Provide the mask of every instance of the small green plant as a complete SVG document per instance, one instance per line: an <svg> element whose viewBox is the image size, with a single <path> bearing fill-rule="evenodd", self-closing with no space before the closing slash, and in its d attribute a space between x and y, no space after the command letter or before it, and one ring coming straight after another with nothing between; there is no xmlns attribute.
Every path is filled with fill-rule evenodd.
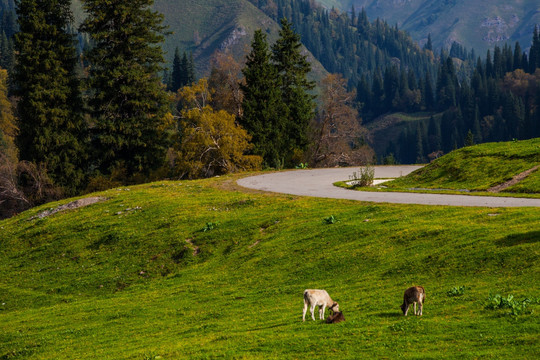
<svg viewBox="0 0 540 360"><path fill-rule="evenodd" d="M294 168L298 169L307 169L308 167L308 163L301 163Z"/></svg>
<svg viewBox="0 0 540 360"><path fill-rule="evenodd" d="M515 316L525 314L531 314L533 310L529 309L529 305L533 300L526 298L520 301L513 298L515 297L511 294L506 297L504 297L499 294L494 295L490 293L488 298L485 304L485 309L493 310L502 309L509 309L511 310L509 314Z"/></svg>
<svg viewBox="0 0 540 360"><path fill-rule="evenodd" d="M144 354L142 358L144 360L153 360L162 359L162 357L158 355L156 355L152 353L148 354Z"/></svg>
<svg viewBox="0 0 540 360"><path fill-rule="evenodd" d="M205 226L203 227L202 231L205 232L210 231L216 228L219 224L219 222L207 222Z"/></svg>
<svg viewBox="0 0 540 360"><path fill-rule="evenodd" d="M331 216L324 218L325 223L328 224L335 224L338 220L333 216L335 215L331 215Z"/></svg>
<svg viewBox="0 0 540 360"><path fill-rule="evenodd" d="M368 164L364 167L359 169L359 173L355 172L348 178L353 182L353 187L363 187L372 185L374 180L375 171L374 167Z"/></svg>
<svg viewBox="0 0 540 360"><path fill-rule="evenodd" d="M465 291L465 286L461 286L457 287L454 287L448 291L447 290L447 295L450 297L460 296L464 295Z"/></svg>

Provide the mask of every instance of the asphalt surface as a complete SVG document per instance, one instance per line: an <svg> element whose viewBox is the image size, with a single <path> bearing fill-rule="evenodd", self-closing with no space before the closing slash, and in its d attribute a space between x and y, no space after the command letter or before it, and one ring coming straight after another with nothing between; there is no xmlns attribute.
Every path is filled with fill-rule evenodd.
<svg viewBox="0 0 540 360"><path fill-rule="evenodd" d="M240 186L252 189L287 194L316 197L354 200L372 202L408 204L440 205L480 207L540 207L540 199L535 199L462 195L385 192L371 192L355 191L337 187L332 184L338 181L347 181L354 171L359 172L359 167L352 167L348 168L339 168L283 171L244 178L237 181ZM375 166L375 178L394 178L405 175L421 167L419 166L403 166Z"/></svg>

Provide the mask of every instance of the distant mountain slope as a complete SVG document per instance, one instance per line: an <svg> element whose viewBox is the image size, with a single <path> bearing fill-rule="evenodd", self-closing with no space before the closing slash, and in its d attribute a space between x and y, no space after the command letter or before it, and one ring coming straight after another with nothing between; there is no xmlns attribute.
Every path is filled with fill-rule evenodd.
<svg viewBox="0 0 540 360"><path fill-rule="evenodd" d="M230 50L239 61L250 49L250 44L255 30L261 29L269 34L269 41L273 42L277 37L279 25L246 0L155 0L154 9L163 14L165 18L164 23L172 33L167 37L163 46L166 53L165 58L167 62L171 63L176 46L181 52L186 51L193 52L197 69L198 76L207 75L210 69L210 59L216 50ZM312 64L315 78L320 78L326 72L323 68L309 53L308 55ZM80 22L84 17L79 0L74 0L73 8L75 13L75 19Z"/></svg>
<svg viewBox="0 0 540 360"><path fill-rule="evenodd" d="M317 0L322 4L329 7L335 6L344 10L350 10L353 5L358 11L364 6L370 19L381 18L386 20L390 24L397 24L400 28L409 32L415 40L423 44L430 32L435 47L449 46L454 40L468 48L474 48L477 53L484 53L487 49L507 42L512 43L518 40L524 49L530 47L530 36L536 24L540 24L540 2L536 0L505 1L501 0L351 0Z"/></svg>

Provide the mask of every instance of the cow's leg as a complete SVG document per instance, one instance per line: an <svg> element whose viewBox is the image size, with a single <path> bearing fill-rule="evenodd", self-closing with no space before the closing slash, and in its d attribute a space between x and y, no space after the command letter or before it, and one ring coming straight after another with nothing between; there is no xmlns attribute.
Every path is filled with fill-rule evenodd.
<svg viewBox="0 0 540 360"><path fill-rule="evenodd" d="M419 315L422 316L423 310L423 304L421 301L419 304Z"/></svg>
<svg viewBox="0 0 540 360"><path fill-rule="evenodd" d="M417 315L417 302L414 302L414 314Z"/></svg>
<svg viewBox="0 0 540 360"><path fill-rule="evenodd" d="M311 315L313 320L315 321L314 313L315 307L316 306L312 304L310 308Z"/></svg>
<svg viewBox="0 0 540 360"><path fill-rule="evenodd" d="M304 301L303 314L303 320L305 323L305 317L308 307L308 305L306 301Z"/></svg>
<svg viewBox="0 0 540 360"><path fill-rule="evenodd" d="M323 320L324 320L324 316L326 305L322 305L322 307L320 307L320 319Z"/></svg>
<svg viewBox="0 0 540 360"><path fill-rule="evenodd" d="M409 309L410 305L411 304L407 303L405 309L404 317L405 316L407 316Z"/></svg>

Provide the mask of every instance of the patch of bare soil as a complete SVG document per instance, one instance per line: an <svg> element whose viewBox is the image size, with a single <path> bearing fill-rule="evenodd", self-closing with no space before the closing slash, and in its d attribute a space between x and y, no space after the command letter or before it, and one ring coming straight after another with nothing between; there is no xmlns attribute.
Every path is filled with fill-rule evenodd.
<svg viewBox="0 0 540 360"><path fill-rule="evenodd" d="M28 219L28 220L41 219L52 215L58 212L75 209L87 206L95 203L102 202L108 199L104 197L88 197L90 198L79 199L63 205L61 205L53 209L46 210Z"/></svg>
<svg viewBox="0 0 540 360"><path fill-rule="evenodd" d="M540 168L540 165L538 165L534 167L515 176L510 180L508 181L488 189L487 191L490 192L497 193L503 191L508 188L520 182L528 176L533 172Z"/></svg>
<svg viewBox="0 0 540 360"><path fill-rule="evenodd" d="M200 248L197 246L193 244L192 239L186 239L185 241L189 246L192 250L192 254L193 256L197 256L200 252Z"/></svg>

